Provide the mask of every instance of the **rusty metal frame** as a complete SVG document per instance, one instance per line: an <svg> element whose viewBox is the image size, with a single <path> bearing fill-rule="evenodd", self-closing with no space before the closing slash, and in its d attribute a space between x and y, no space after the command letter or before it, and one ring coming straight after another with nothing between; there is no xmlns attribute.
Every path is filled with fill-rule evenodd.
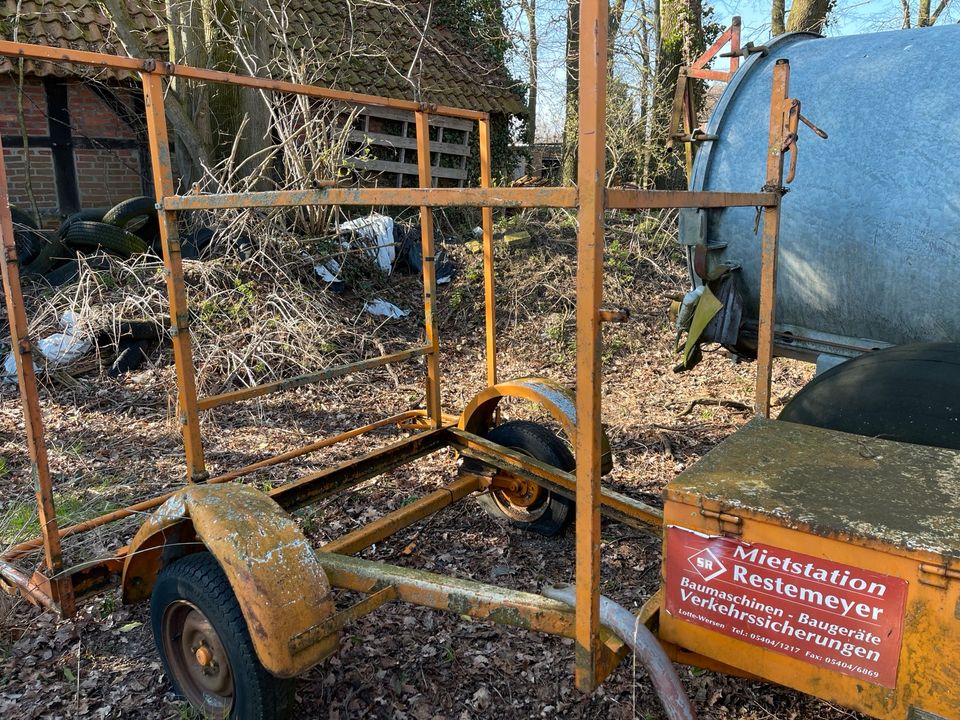
<svg viewBox="0 0 960 720"><path fill-rule="evenodd" d="M676 141L684 143L686 177L690 180L695 154L694 144L717 139L697 128L692 81L696 79L729 82L739 67L740 58L744 51L741 47L741 18L734 15L730 26L721 33L711 46L688 66L679 67L669 125L667 147L672 149ZM717 56L730 58L727 71L714 70L705 67ZM720 50L729 45L729 51L721 55Z"/></svg>
<svg viewBox="0 0 960 720"><path fill-rule="evenodd" d="M581 2L579 170L577 188L493 188L489 113L373 96L138 59L0 41L0 55L117 68L141 74L168 292L188 482L226 483L264 467L287 461L392 423L420 421L427 429L364 455L277 487L268 494L287 511L302 507L451 445L466 457L576 498L576 608L526 593L346 557L491 484L490 474L468 472L455 482L322 547L321 562L333 586L374 594L336 621L351 619L395 599L574 638L576 683L583 691L593 690L623 655L623 644L600 627L600 514L657 532L663 520L661 511L602 487L601 381L602 323L619 315L601 310L605 211L612 208L765 207L764 239L765 289L770 294L776 271L767 258L776 251L784 144L782 115L787 82L772 97L768 186L759 192L740 193L606 189L605 130L608 4L603 0ZM354 205L420 206L426 346L203 399L197 396L176 213L188 210L303 205ZM437 294L431 209L454 206L482 207L486 372L490 387L497 383L493 208L552 207L577 209L579 220L576 284L577 299L576 472L562 472L455 427L456 420L442 411L438 337L434 309ZM310 190L234 194L175 194L168 132L163 105L164 79L172 76L291 93L362 106L387 107L415 113L420 188L339 188L330 183ZM426 357L426 410L412 410L208 479L201 440L199 414L203 410L418 356ZM65 569L60 551L61 539L161 505L169 493L61 530L57 525L29 338L18 273L4 169L0 153L0 230L4 252L3 273L43 535L8 550L0 559L0 585L17 586L34 600L71 614L75 596L87 596L117 583L129 548L122 548L111 557ZM480 188L432 188L428 127L431 114L478 121L481 167ZM9 562L43 548L47 574L28 578ZM739 22L735 22L708 52L715 55L727 41L734 47L729 68L735 71L739 56ZM687 77L703 77L708 58L685 73ZM760 326L762 346L772 323ZM763 306L772 322L772 303Z"/></svg>
<svg viewBox="0 0 960 720"><path fill-rule="evenodd" d="M772 367L774 351L776 292L780 222L780 203L764 209L761 256L760 298L757 355L757 377L755 399L755 411L764 417L769 417L771 401ZM768 145L765 190L782 197L783 191L784 156L790 147L788 140L792 133L791 120L795 103L789 97L789 61L781 59L774 64L769 126L770 141ZM792 148L792 161L796 161L796 147Z"/></svg>

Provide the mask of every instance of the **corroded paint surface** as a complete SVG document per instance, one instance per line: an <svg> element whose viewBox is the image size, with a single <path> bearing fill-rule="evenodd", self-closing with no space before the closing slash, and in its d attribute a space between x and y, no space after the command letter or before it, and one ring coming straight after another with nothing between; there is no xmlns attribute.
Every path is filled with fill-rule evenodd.
<svg viewBox="0 0 960 720"><path fill-rule="evenodd" d="M249 486L227 484L189 486L168 499L141 528L131 544L123 575L124 601L147 598L159 567L187 553L206 548L216 557L228 578L243 612L252 640L262 663L273 674L286 677L296 675L325 657L336 648L337 637L326 638L294 656L288 648L289 639L327 618L333 611L329 582L309 543L289 516L270 498Z"/></svg>
<svg viewBox="0 0 960 720"><path fill-rule="evenodd" d="M681 474L666 490L666 497L693 505L716 503L726 512L747 517L768 518L786 526L892 545L909 552L924 551L960 560L960 452L869 438L795 424L756 419L706 455L702 460Z"/></svg>
<svg viewBox="0 0 960 720"><path fill-rule="evenodd" d="M576 446L577 417L574 393L567 387L549 378L537 377L527 377L504 382L487 388L475 396L463 411L458 427L469 432L483 436L492 425L494 414L499 403L505 396L527 400L544 408L561 426L572 446ZM604 475L612 470L612 460L609 443L606 433L601 428L601 471Z"/></svg>
<svg viewBox="0 0 960 720"><path fill-rule="evenodd" d="M573 610L564 603L538 595L416 569L395 566L332 553L324 553L319 556L319 560L334 586L362 592L374 592L391 586L396 588L398 600L513 626L568 637L573 637Z"/></svg>

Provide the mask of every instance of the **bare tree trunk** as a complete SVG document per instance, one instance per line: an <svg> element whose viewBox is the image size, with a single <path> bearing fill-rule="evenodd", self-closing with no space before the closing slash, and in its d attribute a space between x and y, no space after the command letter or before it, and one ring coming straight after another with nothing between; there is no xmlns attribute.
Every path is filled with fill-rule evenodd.
<svg viewBox="0 0 960 720"><path fill-rule="evenodd" d="M566 64L566 86L562 176L564 184L575 184L577 176L578 114L579 66L579 41L580 31L579 22L580 0L570 0L567 7Z"/></svg>
<svg viewBox="0 0 960 720"><path fill-rule="evenodd" d="M608 49L609 71L612 77L614 68L613 59L615 57L616 43L619 34L626 5L626 0L614 0L610 5L608 20Z"/></svg>
<svg viewBox="0 0 960 720"><path fill-rule="evenodd" d="M915 24L912 24L910 0L900 0L902 12L902 28L907 29L914 27L929 27L935 25L943 12L950 4L951 0L940 0L934 9L931 12L932 0L919 0L917 8L917 16Z"/></svg>
<svg viewBox="0 0 960 720"><path fill-rule="evenodd" d="M202 166L208 163L210 158L210 148L208 140L198 128L197 118L189 100L178 93L176 85L171 85L173 92L166 97L165 110L172 128L177 148L177 162L183 179L188 182L201 176ZM128 54L145 59L149 55L139 37L123 0L103 0L114 27ZM183 56L180 15L172 2L168 2L168 31L170 60Z"/></svg>
<svg viewBox="0 0 960 720"><path fill-rule="evenodd" d="M657 82L655 104L655 120L664 144L666 140L665 135L669 128L672 104L680 66L691 64L704 50L705 44L702 26L702 0L660 0L658 18L659 22L657 60ZM675 164L657 173L661 184L671 187L682 187L686 184L680 165ZM703 94L702 89L695 85L693 94L694 102L694 118L698 115L701 107Z"/></svg>
<svg viewBox="0 0 960 720"><path fill-rule="evenodd" d="M536 19L536 0L521 0L521 8L527 20L528 30L528 114L527 130L530 144L534 143L536 139L537 118L538 82L538 54L539 40Z"/></svg>
<svg viewBox="0 0 960 720"><path fill-rule="evenodd" d="M776 37L785 33L785 0L772 0L771 15L771 37Z"/></svg>
<svg viewBox="0 0 960 720"><path fill-rule="evenodd" d="M251 67L255 69L265 66L270 56L268 34L257 30L262 28L264 19L258 2L250 0L235 4L230 0L202 0L202 27L208 68L243 74ZM270 115L263 95L259 90L219 84L211 87L209 105L215 160L222 161L235 151L239 175L245 175L259 164L257 154L268 145Z"/></svg>
<svg viewBox="0 0 960 720"><path fill-rule="evenodd" d="M654 112L655 104L655 71L651 46L656 40L656 20L659 10L659 0L653 0L652 14L645 0L640 0L640 10L644 19L641 26L640 54L642 66L640 90L640 94L643 99L643 111L645 116L644 129L644 136L641 166L641 179L640 184L642 188L650 188L655 122ZM647 18L653 18L652 22Z"/></svg>
<svg viewBox="0 0 960 720"><path fill-rule="evenodd" d="M794 0L789 15L787 28L788 32L807 31L821 33L826 22L828 15L834 4L834 0Z"/></svg>
<svg viewBox="0 0 960 720"><path fill-rule="evenodd" d="M911 15L910 6L908 0L901 0L902 16L902 27L905 29L909 29L911 26Z"/></svg>

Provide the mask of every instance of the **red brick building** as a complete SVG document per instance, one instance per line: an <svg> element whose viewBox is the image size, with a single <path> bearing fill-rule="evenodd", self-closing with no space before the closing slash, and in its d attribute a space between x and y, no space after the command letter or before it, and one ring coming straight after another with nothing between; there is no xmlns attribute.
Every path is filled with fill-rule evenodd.
<svg viewBox="0 0 960 720"><path fill-rule="evenodd" d="M141 97L136 76L103 71L81 77L70 65L24 61L22 92L22 128L18 118L19 66L4 58L0 62L0 126L12 204L30 210L28 175L42 223L55 226L60 219L82 208L107 207L132 196L152 193ZM336 56L347 34L361 53L329 68L329 86L393 97L412 97L411 84L397 69L418 61L421 99L509 115L525 112L523 101L503 69L487 67L477 59L476 41L433 26L421 46L417 23L426 24L425 3L405 1L402 15L374 3L355 0L348 18L340 0L293 0L286 9L297 16L299 28L311 28L313 47L329 47ZM126 55L99 3L82 0L21 0L18 8L16 0L3 0L0 10L4 38L12 39L15 26L20 41ZM412 118L365 118L360 131L368 133L384 152L372 154L370 170L393 175L387 184L415 183L416 165L406 162L405 147L416 146L408 131ZM163 3L127 1L131 19L139 27L145 46L158 58L167 58L167 34L163 18ZM449 129L445 143L441 128L436 155L437 176L443 184L462 183L466 177L466 153L452 144L469 145L469 131ZM383 128L396 125L396 133Z"/></svg>
<svg viewBox="0 0 960 720"><path fill-rule="evenodd" d="M28 174L34 198L44 224L57 224L61 218L82 208L109 207L124 199L152 192L146 145L139 119L126 104L136 99L136 94L125 88L99 88L83 81L49 77L26 77L23 88L23 120L27 135L28 153L23 150L22 130L17 115L18 82L10 77L0 78L0 133L3 142L11 204L30 209Z"/></svg>

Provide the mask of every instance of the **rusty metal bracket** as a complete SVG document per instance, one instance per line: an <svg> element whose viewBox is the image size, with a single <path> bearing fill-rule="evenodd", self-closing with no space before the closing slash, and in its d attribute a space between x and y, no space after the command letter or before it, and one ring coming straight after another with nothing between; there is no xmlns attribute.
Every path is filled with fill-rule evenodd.
<svg viewBox="0 0 960 720"><path fill-rule="evenodd" d="M741 535L743 531L742 526L744 521L741 517L722 511L713 510L702 507L700 509L701 515L707 518L713 519L718 522L720 532L726 535Z"/></svg>
<svg viewBox="0 0 960 720"><path fill-rule="evenodd" d="M623 323L628 321L631 314L629 308L600 308L599 313L601 322Z"/></svg>
<svg viewBox="0 0 960 720"><path fill-rule="evenodd" d="M718 140L719 136L715 134L709 134L699 128L696 128L687 134L679 133L672 135L672 139L680 142L689 143L699 143Z"/></svg>
<svg viewBox="0 0 960 720"><path fill-rule="evenodd" d="M391 584L367 597L363 600L298 634L291 637L288 643L291 653L297 654L312 646L319 640L338 633L348 624L372 612L387 603L398 598L397 588Z"/></svg>
<svg viewBox="0 0 960 720"><path fill-rule="evenodd" d="M960 569L951 568L946 565L940 565L929 563L920 563L918 570L918 581L925 585L941 588L946 588L951 580L960 580Z"/></svg>
<svg viewBox="0 0 960 720"><path fill-rule="evenodd" d="M801 101L795 98L788 98L786 102L787 110L786 128L787 132L781 148L782 153L791 152L789 167L785 182L790 183L795 179L798 155L799 126L801 122L809 128L821 139L828 139L828 134L818 127L801 113Z"/></svg>
<svg viewBox="0 0 960 720"><path fill-rule="evenodd" d="M733 50L720 54L719 57L726 58L748 57L750 55L759 53L763 56L768 55L768 48L764 45L757 45L752 42L748 42L739 49Z"/></svg>

